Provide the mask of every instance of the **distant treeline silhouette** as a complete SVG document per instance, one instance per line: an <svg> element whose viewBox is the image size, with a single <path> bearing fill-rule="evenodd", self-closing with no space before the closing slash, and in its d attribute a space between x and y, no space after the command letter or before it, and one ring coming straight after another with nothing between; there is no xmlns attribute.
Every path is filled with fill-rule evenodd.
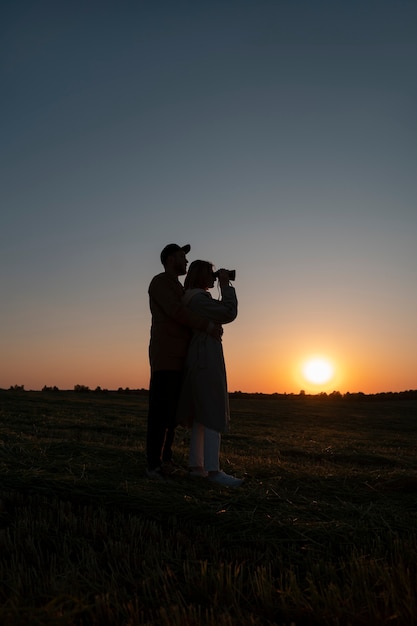
<svg viewBox="0 0 417 626"><path fill-rule="evenodd" d="M228 393L231 398L252 399L263 398L290 398L288 397L301 398L336 399L357 399L361 398L371 400L380 400L417 399L417 390L407 390L399 392L381 392L373 394L366 394L363 392L347 392L343 394L337 390L330 393L322 392L315 394L308 394L302 389L298 394L292 393L280 393L276 392L271 394L236 391ZM122 394L148 396L149 390L144 388L136 389L124 388L120 387L116 390L109 390L98 386L94 389L90 389L87 385L75 384L72 390L61 390L56 386L44 386L41 391L57 393L63 392L109 394L117 393ZM9 390L0 389L0 391L25 392L24 385L16 385L9 386Z"/></svg>

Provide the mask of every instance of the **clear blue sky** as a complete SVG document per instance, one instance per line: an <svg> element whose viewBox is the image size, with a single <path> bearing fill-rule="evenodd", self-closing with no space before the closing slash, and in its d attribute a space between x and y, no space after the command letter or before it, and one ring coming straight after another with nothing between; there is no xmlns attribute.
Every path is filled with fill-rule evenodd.
<svg viewBox="0 0 417 626"><path fill-rule="evenodd" d="M239 317L225 332L224 343L230 390L296 392L307 384L297 374L302 360L317 352L331 359L337 371L331 385L341 390L373 392L417 388L417 332L416 328L417 220L416 131L417 3L409 1L219 1L13 2L6 0L0 9L1 95L0 388L19 383L32 390L48 384L70 389L75 384L108 387L148 387L147 351L150 321L147 298L148 282L160 269L159 252L167 242L191 243L190 261L199 257L237 270Z"/></svg>

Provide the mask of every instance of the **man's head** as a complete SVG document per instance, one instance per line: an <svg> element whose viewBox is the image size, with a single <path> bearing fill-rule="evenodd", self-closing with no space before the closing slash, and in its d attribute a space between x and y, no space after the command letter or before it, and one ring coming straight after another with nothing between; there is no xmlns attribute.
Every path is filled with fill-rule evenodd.
<svg viewBox="0 0 417 626"><path fill-rule="evenodd" d="M168 244L162 251L160 257L165 270L177 276L186 274L188 262L185 255L188 254L191 248L189 244L187 244L181 247L176 244Z"/></svg>

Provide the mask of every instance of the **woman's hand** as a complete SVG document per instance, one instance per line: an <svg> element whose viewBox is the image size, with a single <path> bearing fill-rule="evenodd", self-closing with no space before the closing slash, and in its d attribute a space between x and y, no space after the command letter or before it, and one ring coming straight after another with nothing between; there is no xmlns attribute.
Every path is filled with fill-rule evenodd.
<svg viewBox="0 0 417 626"><path fill-rule="evenodd" d="M229 285L229 272L227 269L221 268L218 272L218 278L220 286L220 287Z"/></svg>

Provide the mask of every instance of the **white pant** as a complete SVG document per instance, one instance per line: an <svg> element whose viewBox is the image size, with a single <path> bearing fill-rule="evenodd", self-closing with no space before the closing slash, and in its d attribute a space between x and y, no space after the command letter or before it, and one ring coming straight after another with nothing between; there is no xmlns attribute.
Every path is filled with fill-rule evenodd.
<svg viewBox="0 0 417 626"><path fill-rule="evenodd" d="M220 433L206 427L198 422L194 421L191 433L189 460L189 467L203 467L207 472L219 470L219 458L221 437Z"/></svg>

